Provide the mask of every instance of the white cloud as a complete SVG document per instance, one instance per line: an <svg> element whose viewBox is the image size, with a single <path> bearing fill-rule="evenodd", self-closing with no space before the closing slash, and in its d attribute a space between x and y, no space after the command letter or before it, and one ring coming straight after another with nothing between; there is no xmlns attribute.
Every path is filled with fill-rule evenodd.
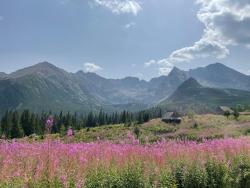
<svg viewBox="0 0 250 188"><path fill-rule="evenodd" d="M137 15L139 11L143 10L142 9L141 5L139 1L140 0L93 0L96 5L102 6L108 9L112 12L116 14L120 14L129 13L135 15Z"/></svg>
<svg viewBox="0 0 250 188"><path fill-rule="evenodd" d="M128 29L133 27L137 24L135 22L131 22L127 24L123 27L126 29Z"/></svg>
<svg viewBox="0 0 250 188"><path fill-rule="evenodd" d="M247 75L250 75L250 68L247 72Z"/></svg>
<svg viewBox="0 0 250 188"><path fill-rule="evenodd" d="M159 71L159 75L168 75L170 73L174 66L173 64L165 59L163 59L158 61L154 60L151 60L145 63L144 66L147 67L154 66L152 65L160 66Z"/></svg>
<svg viewBox="0 0 250 188"><path fill-rule="evenodd" d="M149 66L157 64L157 61L155 60L151 60L149 61L144 63L145 67L149 67Z"/></svg>
<svg viewBox="0 0 250 188"><path fill-rule="evenodd" d="M204 37L200 41L196 42L195 43L194 45L190 47L186 47L175 51L166 59L164 59L165 61L170 63L183 62L187 62L192 60L196 58L217 57L216 58L220 59L224 58L229 55L229 50L224 45L217 41L210 40Z"/></svg>
<svg viewBox="0 0 250 188"><path fill-rule="evenodd" d="M215 40L226 46L231 45L242 45L246 46L250 45L250 1L248 0L209 0L211 1L205 0L197 0L198 3L202 5L202 6L197 15L199 19L206 27L205 33L209 34L210 31L211 40Z"/></svg>
<svg viewBox="0 0 250 188"><path fill-rule="evenodd" d="M169 64L173 64L179 62L188 62L196 58L201 58L212 57L220 59L226 57L230 54L229 47L231 46L242 45L249 48L250 46L250 0L195 0L201 7L197 14L198 19L203 23L205 27L204 32L200 40L194 43L193 46L181 48L173 52L166 58L159 61L153 60L151 62L147 62L146 65L155 64L161 64L157 62L167 62L166 66L163 63L159 68L165 68Z"/></svg>
<svg viewBox="0 0 250 188"><path fill-rule="evenodd" d="M142 73L137 73L136 76L137 77L141 80L143 80L144 76L144 74Z"/></svg>
<svg viewBox="0 0 250 188"><path fill-rule="evenodd" d="M169 62L164 59L157 62L157 64L161 66L159 69L159 75L168 75L170 73L174 66L173 64Z"/></svg>
<svg viewBox="0 0 250 188"><path fill-rule="evenodd" d="M86 62L88 63L84 63L84 70L87 72L97 72L103 69L102 68L102 67L99 66L93 63Z"/></svg>
<svg viewBox="0 0 250 188"><path fill-rule="evenodd" d="M173 68L164 67L160 67L162 68L159 68L159 75L168 75L171 71Z"/></svg>

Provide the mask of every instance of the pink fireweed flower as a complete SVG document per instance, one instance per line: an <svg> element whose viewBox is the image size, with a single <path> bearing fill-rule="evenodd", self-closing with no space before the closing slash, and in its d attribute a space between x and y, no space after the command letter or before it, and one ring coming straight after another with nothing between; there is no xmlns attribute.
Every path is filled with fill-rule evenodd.
<svg viewBox="0 0 250 188"><path fill-rule="evenodd" d="M70 127L67 131L67 136L70 137L74 135L73 129L71 128Z"/></svg>
<svg viewBox="0 0 250 188"><path fill-rule="evenodd" d="M96 171L100 167L106 167L108 170L114 168L118 170L126 169L128 167L132 167L139 162L143 168L143 174L147 175L152 173L158 176L165 168L171 172L175 172L179 164L183 164L186 169L194 163L203 169L206 162L213 161L220 164L226 165L226 169L233 169L235 164L239 156L247 157L248 160L250 156L250 137L243 137L235 139L222 139L208 140L200 143L189 141L167 140L145 145L133 144L133 133L129 133L129 136L132 140L123 144L107 141L103 141L88 143L65 143L58 141L45 142L31 142L19 140L15 142L7 142L0 143L1 167L2 173L0 177L0 181L12 182L14 178L20 179L23 183L18 187L26 187L31 180L29 174L34 174L34 182L44 179L45 172L50 179L58 179L64 188L69 187L72 180L77 185L74 187L84 187L85 178L88 174L88 169L92 169ZM49 155L47 155L48 150L49 145Z"/></svg>
<svg viewBox="0 0 250 188"><path fill-rule="evenodd" d="M127 136L129 140L133 140L134 138L134 136L131 132L130 130L127 134Z"/></svg>
<svg viewBox="0 0 250 188"><path fill-rule="evenodd" d="M127 134L128 140L129 142L136 145L137 144L139 144L139 140L135 138L135 137L131 132L130 130Z"/></svg>
<svg viewBox="0 0 250 188"><path fill-rule="evenodd" d="M62 177L60 178L62 183L65 188L68 187L67 176L63 175L64 176L60 176Z"/></svg>
<svg viewBox="0 0 250 188"><path fill-rule="evenodd" d="M51 133L51 130L54 123L54 120L52 116L49 116L47 120L45 125L48 133Z"/></svg>

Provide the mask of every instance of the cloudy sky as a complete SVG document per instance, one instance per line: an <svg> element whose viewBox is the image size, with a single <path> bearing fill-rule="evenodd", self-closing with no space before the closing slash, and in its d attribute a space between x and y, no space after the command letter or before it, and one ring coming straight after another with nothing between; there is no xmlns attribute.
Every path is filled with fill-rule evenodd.
<svg viewBox="0 0 250 188"><path fill-rule="evenodd" d="M106 77L117 78L128 76L135 76L146 79L169 73L173 66L186 70L216 62L220 62L246 74L250 74L250 0L119 0L0 0L0 72L8 72L43 61L48 61L71 72L83 70L97 73Z"/></svg>

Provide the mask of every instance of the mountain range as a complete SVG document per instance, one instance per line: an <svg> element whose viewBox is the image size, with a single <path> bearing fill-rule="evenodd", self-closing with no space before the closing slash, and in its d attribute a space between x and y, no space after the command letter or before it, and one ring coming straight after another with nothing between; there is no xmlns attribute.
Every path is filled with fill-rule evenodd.
<svg viewBox="0 0 250 188"><path fill-rule="evenodd" d="M219 110L218 106L227 106L232 107L238 104L250 104L250 91L231 89L216 88L206 87L202 86L198 81L193 78L190 78L184 82L170 97L160 103L159 105L168 109L168 110L182 112L186 112L190 110L194 111L197 113L206 113L210 112L211 113L215 112Z"/></svg>
<svg viewBox="0 0 250 188"><path fill-rule="evenodd" d="M241 103L247 102L240 97L234 98L229 96L236 95L247 97L250 90L250 77L219 63L212 64L205 67L195 69L187 71L183 71L175 67L168 76L161 76L147 81L134 77L127 77L123 79L108 79L100 76L94 73L86 73L82 71L71 73L57 67L47 62L42 62L30 67L25 68L9 74L4 73L0 73L0 114L7 110L17 110L30 109L36 112L40 112L43 110L61 111L59 110L70 111L79 111L83 112L96 111L103 109L107 111L114 111L125 110L136 111L160 104L161 107L164 103L168 106L180 105L182 100L183 105L187 102L194 104L198 102L207 107L207 103L201 102L211 97L211 100L217 97L225 98L225 100L236 102L227 102L228 106L238 102ZM212 100L215 105L224 104L222 100ZM207 94L195 98L194 94L203 93ZM190 99L183 101L183 100L190 96ZM190 84L190 88L185 86Z"/></svg>

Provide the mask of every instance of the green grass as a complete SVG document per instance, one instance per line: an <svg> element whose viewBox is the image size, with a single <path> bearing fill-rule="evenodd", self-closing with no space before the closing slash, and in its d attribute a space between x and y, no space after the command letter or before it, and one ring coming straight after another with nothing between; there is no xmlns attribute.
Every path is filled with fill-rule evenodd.
<svg viewBox="0 0 250 188"><path fill-rule="evenodd" d="M88 188L145 188L153 187L166 188L244 188L248 188L250 181L250 164L249 159L245 159L244 157L240 157L234 160L229 166L226 162L208 161L203 165L197 165L197 163L188 164L180 163L175 164L173 168L154 169L153 173L142 173L148 168L139 163L121 169L114 167L107 168L100 166L100 167L87 170L84 183L81 187ZM37 182L29 179L26 184L27 187L35 188L42 187L54 187L58 188L67 187L71 188L80 187L74 179L69 179L63 180L56 178L46 182L46 180ZM21 182L17 179L7 183L0 182L0 187L5 188L11 187L16 188L21 187Z"/></svg>
<svg viewBox="0 0 250 188"><path fill-rule="evenodd" d="M108 140L118 142L127 138L128 132L134 132L136 126L139 130L139 138L142 143L147 142L154 142L163 139L182 139L195 140L219 138L230 137L239 137L243 135L250 135L250 115L241 115L238 121L233 118L232 116L227 119L226 117L219 115L215 115L209 114L207 115L196 115L192 118L184 117L182 123L178 125L168 124L161 121L161 119L155 119L151 121L141 125L135 125L127 126L123 124L111 125L104 126L92 128L85 128L81 130L76 132L74 137L74 141L79 142L92 142L98 140ZM60 135L52 135L56 138ZM61 138L66 140L68 138Z"/></svg>

